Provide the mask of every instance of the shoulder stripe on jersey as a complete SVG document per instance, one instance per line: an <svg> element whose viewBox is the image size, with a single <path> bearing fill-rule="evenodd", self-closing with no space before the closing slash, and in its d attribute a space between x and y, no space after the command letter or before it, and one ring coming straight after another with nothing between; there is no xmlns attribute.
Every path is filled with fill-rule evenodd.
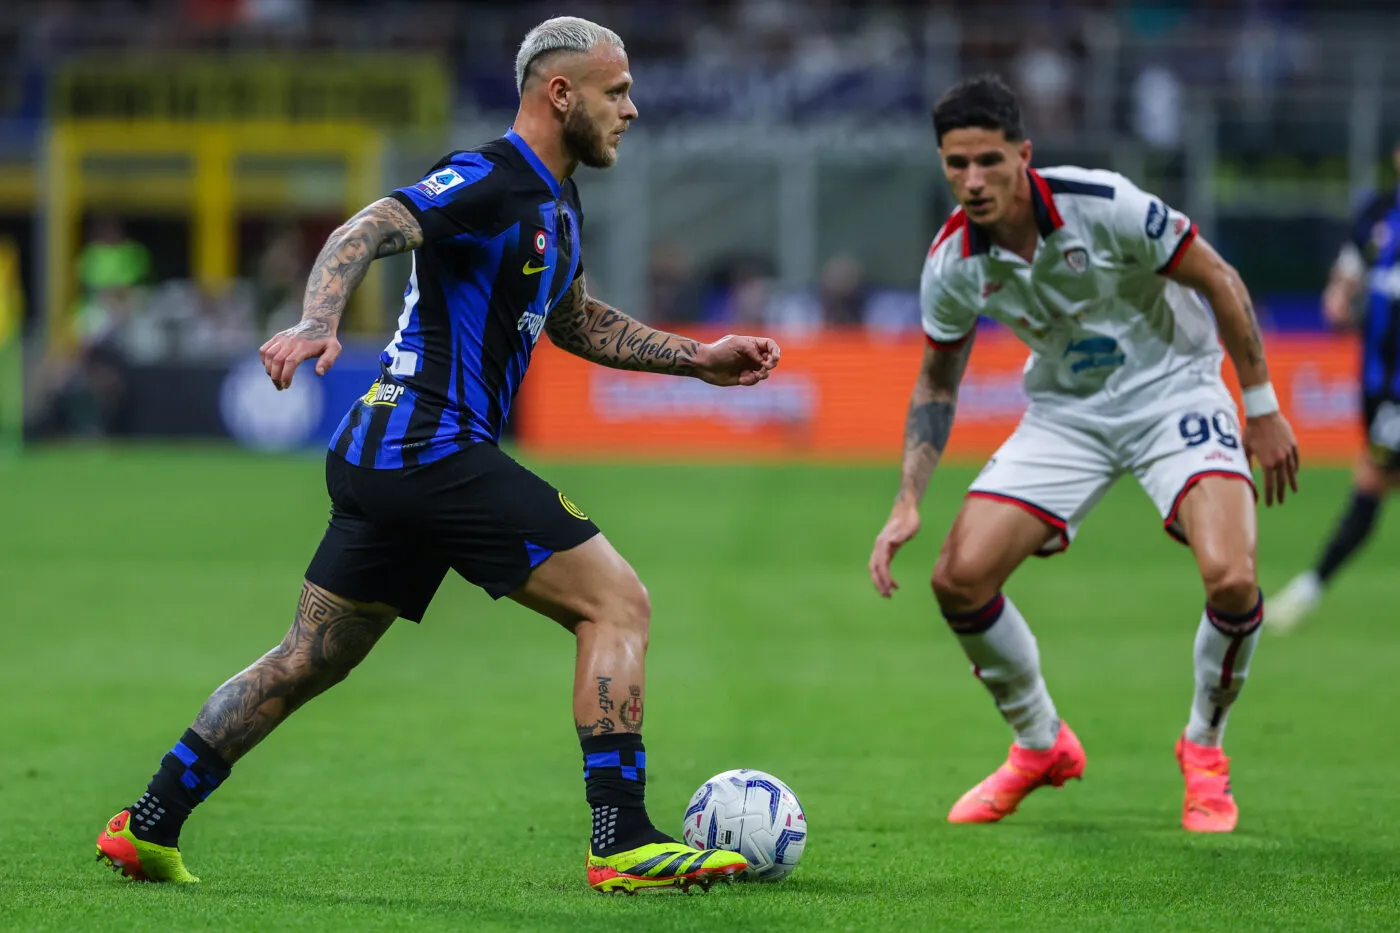
<svg viewBox="0 0 1400 933"><path fill-rule="evenodd" d="M1038 228L1042 237L1046 237L1063 226L1064 222L1054 202L1052 193L1045 179L1035 169L1028 169L1027 173L1031 182L1031 200Z"/></svg>
<svg viewBox="0 0 1400 933"><path fill-rule="evenodd" d="M1116 191L1112 186L1100 184L1043 176L1049 190L1052 194L1060 194L1083 195L1111 200L1115 199Z"/></svg>
<svg viewBox="0 0 1400 933"><path fill-rule="evenodd" d="M956 233L967 226L967 218L963 208L957 208L950 216L938 233L929 250L929 256L933 255L944 243ZM967 245L965 240L964 247L964 256L967 256Z"/></svg>
<svg viewBox="0 0 1400 933"><path fill-rule="evenodd" d="M1167 275L1174 271L1178 267L1190 244L1197 237L1197 226L1193 223L1188 231L1184 234L1166 263L1156 270L1158 274Z"/></svg>

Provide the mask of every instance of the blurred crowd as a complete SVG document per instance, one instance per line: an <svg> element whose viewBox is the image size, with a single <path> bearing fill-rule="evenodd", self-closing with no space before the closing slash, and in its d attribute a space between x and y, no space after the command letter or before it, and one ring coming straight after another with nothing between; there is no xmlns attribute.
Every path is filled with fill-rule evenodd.
<svg viewBox="0 0 1400 933"><path fill-rule="evenodd" d="M1177 159L1194 107L1204 99L1221 112L1219 146L1230 153L1336 154L1364 43L1381 50L1380 83L1400 91L1400 73L1386 53L1400 12L1395 0L798 0L595 0L495 3L466 0L8 0L0 5L0 154L38 153L46 76L69 57L86 53L155 55L222 52L383 51L433 55L447 63L454 80L455 123L491 126L514 110L513 55L529 26L565 11L604 22L624 35L647 128L765 123L914 126L926 133L928 107L943 87L969 72L997 69L1019 90L1036 143L1131 140L1165 160ZM90 216L72 274L78 297L26 390L27 417L33 433L119 434L132 366L229 359L297 320L306 273L326 231L301 219L265 218L240 234L238 279L213 295L164 260L187 251L189 232L142 227L143 217ZM869 254L824 250L808 283L785 281L775 256L753 251L719 256L680 239L650 242L643 288L627 310L653 322L800 334L837 326L908 332L917 328L916 254L905 264L912 274L894 288ZM1251 226L1236 241L1257 239Z"/></svg>
<svg viewBox="0 0 1400 933"><path fill-rule="evenodd" d="M1310 90L1350 63L1347 37L1319 45L1318 23L1353 37L1376 33L1364 15L1394 13L1392 0L978 0L579 0L566 10L608 24L624 35L651 124L708 117L801 120L841 115L863 120L923 118L932 95L956 74L996 67L1019 85L1038 134L1129 128L1156 145L1173 146L1191 89L1204 88L1233 101L1242 115L1263 121L1290 92ZM508 4L452 0L7 0L0 10L0 81L9 78L9 92L0 92L0 111L35 103L36 74L70 54L88 51L160 53L259 50L379 50L435 54L456 71L458 107L469 112L493 114L513 107L512 58L520 38L533 23L562 11L560 4L529 1Z"/></svg>

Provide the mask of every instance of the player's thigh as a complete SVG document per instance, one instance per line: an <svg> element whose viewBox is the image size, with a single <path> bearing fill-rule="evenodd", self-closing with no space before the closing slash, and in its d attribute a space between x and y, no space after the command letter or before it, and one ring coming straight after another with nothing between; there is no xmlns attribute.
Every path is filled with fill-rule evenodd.
<svg viewBox="0 0 1400 933"><path fill-rule="evenodd" d="M989 497L969 496L964 502L944 542L934 571L932 583L936 595L945 610L962 611L982 604L991 599L1015 570L1028 557L1040 552L1047 542L1047 535L1054 535L1058 543L1059 529L1020 505Z"/></svg>
<svg viewBox="0 0 1400 933"><path fill-rule="evenodd" d="M1060 418L1033 409L1026 414L1013 434L997 451L970 486L968 500L985 500L1018 510L1037 520L1037 524L1018 522L1019 527L1040 529L1040 542L1031 552L1045 557L1068 548L1083 521L1120 474L1112 452L1100 435L1069 413ZM949 542L955 545L962 535L986 537L973 522L959 518ZM969 501L964 508L982 508ZM986 510L1000 515L1004 510Z"/></svg>
<svg viewBox="0 0 1400 933"><path fill-rule="evenodd" d="M1193 484L1184 495L1177 510L1177 522L1192 550L1209 598L1216 601L1233 598L1247 603L1253 602L1257 589L1256 555L1257 547L1257 517L1253 487L1234 475L1209 475Z"/></svg>
<svg viewBox="0 0 1400 933"><path fill-rule="evenodd" d="M559 623L571 630L583 620L645 628L649 622L650 610L648 595L632 567L601 533L575 547L557 552L535 567L521 586L508 594L513 600Z"/></svg>
<svg viewBox="0 0 1400 933"><path fill-rule="evenodd" d="M400 509L397 471L376 471L350 465L336 454L327 453L326 478L332 504L329 523L304 575L307 583L336 600L364 607L392 607L396 615L419 622L448 569L448 562L392 517ZM323 613L339 610L318 607L314 601L308 605L305 590L302 599L307 612Z"/></svg>
<svg viewBox="0 0 1400 933"><path fill-rule="evenodd" d="M1200 531L1233 525L1236 538L1245 534L1246 514L1250 540L1253 536L1255 490L1234 403L1222 383L1188 384L1178 388L1164 385L1156 398L1145 405L1132 441L1124 446L1135 476L1160 513L1165 531L1179 541L1195 546L1191 525L1193 521ZM1229 515L1211 519L1203 508L1187 508L1190 501L1228 504ZM1196 496L1196 490L1204 485L1205 491Z"/></svg>

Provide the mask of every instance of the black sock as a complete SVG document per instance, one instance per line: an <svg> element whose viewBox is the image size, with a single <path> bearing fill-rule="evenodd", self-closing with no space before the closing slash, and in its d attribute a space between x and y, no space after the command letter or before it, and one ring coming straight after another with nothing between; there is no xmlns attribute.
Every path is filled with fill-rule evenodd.
<svg viewBox="0 0 1400 933"><path fill-rule="evenodd" d="M130 828L138 839L165 846L177 846L180 830L191 811L228 777L232 768L192 730L186 730L170 752L163 757L159 769L152 778L144 795L129 808L131 812Z"/></svg>
<svg viewBox="0 0 1400 933"><path fill-rule="evenodd" d="M1325 584L1354 553L1371 533L1380 504L1380 497L1354 489L1349 508L1336 529L1316 567L1316 572L1320 580Z"/></svg>
<svg viewBox="0 0 1400 933"><path fill-rule="evenodd" d="M640 734L615 733L581 738L584 757L587 800L592 809L592 850L595 855L607 856L649 843L671 841L669 837L655 829L646 812L644 803L646 755Z"/></svg>

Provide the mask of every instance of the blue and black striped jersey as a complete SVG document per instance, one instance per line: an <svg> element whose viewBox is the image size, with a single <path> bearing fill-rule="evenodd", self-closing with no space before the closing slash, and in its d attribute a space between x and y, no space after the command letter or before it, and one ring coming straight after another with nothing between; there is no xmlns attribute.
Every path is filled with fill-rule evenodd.
<svg viewBox="0 0 1400 933"><path fill-rule="evenodd" d="M1359 251L1367 269L1365 317L1363 328L1363 357L1362 368L1363 390L1366 397L1400 400L1400 188L1372 197L1353 221L1349 240Z"/></svg>
<svg viewBox="0 0 1400 933"><path fill-rule="evenodd" d="M580 234L583 215L574 180L557 181L527 143L512 131L473 150L455 152L441 160L422 181L391 193L420 221L424 242L415 252L397 331L381 356L381 377L354 403L331 440L330 448L354 465L389 470L431 462L474 442L497 443L548 315L582 271Z"/></svg>

